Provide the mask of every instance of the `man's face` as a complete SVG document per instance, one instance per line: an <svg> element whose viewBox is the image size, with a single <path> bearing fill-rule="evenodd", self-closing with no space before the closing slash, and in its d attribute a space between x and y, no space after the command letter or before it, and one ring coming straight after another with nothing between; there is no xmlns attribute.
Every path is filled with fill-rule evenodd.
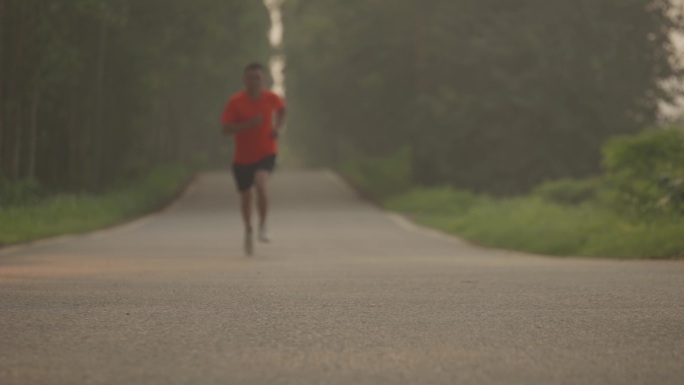
<svg viewBox="0 0 684 385"><path fill-rule="evenodd" d="M249 90L253 91L257 91L262 89L264 84L264 74L262 70L258 69L251 69L246 71L244 75L244 79L245 87Z"/></svg>

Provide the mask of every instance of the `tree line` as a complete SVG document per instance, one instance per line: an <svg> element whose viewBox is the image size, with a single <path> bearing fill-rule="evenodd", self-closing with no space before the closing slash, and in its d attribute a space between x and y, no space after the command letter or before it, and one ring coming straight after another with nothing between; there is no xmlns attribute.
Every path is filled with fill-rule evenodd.
<svg viewBox="0 0 684 385"><path fill-rule="evenodd" d="M546 180L567 177L586 177L600 172L600 147L616 134L635 133L657 121L659 103L678 95L667 83L682 73L675 56L670 34L683 28L678 10L667 0L510 0L413 0L379 1L288 0L285 4L287 83L290 111L291 143L313 164L336 165L355 156L384 156L405 148L410 150L413 183L421 185L447 184L468 190L504 195L521 193Z"/></svg>
<svg viewBox="0 0 684 385"><path fill-rule="evenodd" d="M154 165L226 158L217 137L218 117L229 92L240 86L240 71L247 61L267 58L269 50L266 34L269 22L262 3L233 0L0 0L0 174L7 180L34 179L53 189L75 188L102 189L121 178L134 175Z"/></svg>

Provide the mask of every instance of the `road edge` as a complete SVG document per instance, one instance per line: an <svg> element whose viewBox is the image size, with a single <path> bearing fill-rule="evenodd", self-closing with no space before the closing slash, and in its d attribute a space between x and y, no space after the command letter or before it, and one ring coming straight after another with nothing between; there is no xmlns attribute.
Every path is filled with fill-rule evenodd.
<svg viewBox="0 0 684 385"><path fill-rule="evenodd" d="M369 203L382 212L382 214L400 228L413 233L438 239L461 245L467 245L471 247L490 250L496 250L514 253L518 253L516 251L503 249L495 249L475 244L467 240L452 234L418 224L405 215L398 212L387 210L378 199L359 186L343 174L333 169L328 169L326 174L338 184L343 186L361 199Z"/></svg>

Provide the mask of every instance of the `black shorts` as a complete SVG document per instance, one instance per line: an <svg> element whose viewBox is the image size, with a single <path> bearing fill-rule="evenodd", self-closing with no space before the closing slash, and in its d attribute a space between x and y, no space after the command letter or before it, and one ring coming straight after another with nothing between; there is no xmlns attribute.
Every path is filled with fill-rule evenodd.
<svg viewBox="0 0 684 385"><path fill-rule="evenodd" d="M270 155L255 163L249 164L239 164L233 163L232 169L236 184L239 191L242 192L249 190L253 186L256 172L260 170L264 170L270 172L274 170L276 162L276 155Z"/></svg>

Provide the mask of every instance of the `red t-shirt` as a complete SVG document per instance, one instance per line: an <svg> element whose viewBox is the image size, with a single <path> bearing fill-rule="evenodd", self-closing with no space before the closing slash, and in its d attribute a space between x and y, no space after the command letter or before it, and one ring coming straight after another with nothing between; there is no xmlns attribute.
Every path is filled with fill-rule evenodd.
<svg viewBox="0 0 684 385"><path fill-rule="evenodd" d="M250 164L255 163L268 156L277 154L277 142L272 134L274 117L274 112L281 110L285 107L283 99L272 91L263 90L259 98L253 100L244 90L233 95L227 103L221 118L222 124L238 123L252 119L258 115L262 117L262 124L239 132L235 136L235 149L233 161L238 164Z"/></svg>

